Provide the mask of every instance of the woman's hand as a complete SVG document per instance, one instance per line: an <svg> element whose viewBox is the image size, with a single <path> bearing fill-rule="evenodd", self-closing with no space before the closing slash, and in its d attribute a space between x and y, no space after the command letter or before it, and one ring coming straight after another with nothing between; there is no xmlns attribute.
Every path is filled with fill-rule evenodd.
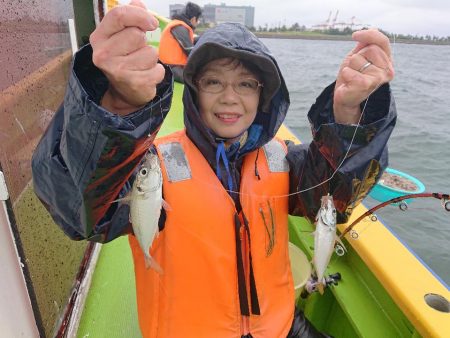
<svg viewBox="0 0 450 338"><path fill-rule="evenodd" d="M90 36L90 40L93 50L93 63L105 74L109 81L109 87L101 102L102 106L107 110L121 115L125 115L137 110L153 99L156 94L156 85L163 80L165 73L164 67L158 63L158 54L156 49L148 45L146 39L146 31L155 30L159 25L158 20L151 15L140 0L132 0L129 5L116 7L107 13L97 28Z"/></svg>
<svg viewBox="0 0 450 338"><path fill-rule="evenodd" d="M357 43L356 47L348 54L341 65L336 82L334 93L334 110L335 122L343 124L353 124L358 123L361 113L360 104L373 92L383 84L392 80L394 76L394 70L391 55L390 43L388 38L376 29L358 31L353 33L352 37Z"/></svg>

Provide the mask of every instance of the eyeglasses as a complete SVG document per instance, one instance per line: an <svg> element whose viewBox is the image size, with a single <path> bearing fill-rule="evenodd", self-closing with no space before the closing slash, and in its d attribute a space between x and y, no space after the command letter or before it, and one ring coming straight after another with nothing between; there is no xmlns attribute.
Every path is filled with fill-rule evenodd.
<svg viewBox="0 0 450 338"><path fill-rule="evenodd" d="M261 83L255 79L251 78L245 78L239 79L231 83L223 81L216 77L203 77L197 81L198 86L200 90L209 93L217 94L223 92L230 83L236 94L242 95L249 95L254 94L258 92L260 87L264 87Z"/></svg>

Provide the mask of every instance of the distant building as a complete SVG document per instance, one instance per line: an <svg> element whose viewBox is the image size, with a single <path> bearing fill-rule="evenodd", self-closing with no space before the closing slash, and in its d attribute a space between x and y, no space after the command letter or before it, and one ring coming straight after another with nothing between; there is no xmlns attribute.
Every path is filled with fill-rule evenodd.
<svg viewBox="0 0 450 338"><path fill-rule="evenodd" d="M169 5L169 18L173 18L171 17L176 14L180 14L184 8L186 6L183 4L171 4L173 5Z"/></svg>
<svg viewBox="0 0 450 338"><path fill-rule="evenodd" d="M225 22L234 22L243 24L248 27L254 27L254 18L255 8L250 6L227 6L224 2L220 5L216 5L210 4L205 5L202 9L203 13L200 19L201 23L207 24L213 26ZM174 4L169 6L169 14L171 18L175 14L179 14L183 9L185 5L183 4Z"/></svg>

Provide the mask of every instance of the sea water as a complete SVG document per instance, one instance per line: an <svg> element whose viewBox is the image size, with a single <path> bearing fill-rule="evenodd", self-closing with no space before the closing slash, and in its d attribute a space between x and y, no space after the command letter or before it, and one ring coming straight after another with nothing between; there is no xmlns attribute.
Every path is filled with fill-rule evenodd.
<svg viewBox="0 0 450 338"><path fill-rule="evenodd" d="M389 167L405 172L423 181L427 192L435 192L450 193L450 46L403 44L392 44L392 50L396 75L391 85L398 112L397 124L389 142ZM323 89L335 80L341 61L354 46L354 42L338 41L275 39L263 39L278 61L290 92L291 104L286 120L287 126L304 142L311 141L311 131L306 115L311 105ZM445 284L450 285L450 212L446 212L437 199L414 199L407 211L400 211L398 207L388 206L376 212L379 219L427 265ZM370 208L379 203L369 197L364 200L364 204Z"/></svg>

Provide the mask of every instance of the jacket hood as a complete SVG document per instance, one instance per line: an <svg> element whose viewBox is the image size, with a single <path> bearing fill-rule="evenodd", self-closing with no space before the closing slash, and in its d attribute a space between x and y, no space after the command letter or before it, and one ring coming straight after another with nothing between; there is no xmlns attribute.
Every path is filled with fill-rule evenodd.
<svg viewBox="0 0 450 338"><path fill-rule="evenodd" d="M214 158L217 136L205 126L200 117L197 104L197 89L194 83L195 75L209 62L219 58L230 57L236 58L251 64L257 69L264 85L261 93L258 111L254 123L248 130L249 136L241 154L242 155L262 146L273 138L284 120L290 103L288 90L278 65L268 49L258 38L243 25L235 23L225 23L208 30L203 33L191 52L184 70L184 79L185 85L183 97L185 125L188 135L210 161Z"/></svg>
<svg viewBox="0 0 450 338"><path fill-rule="evenodd" d="M195 30L195 28L192 24L190 20L186 15L182 14L174 14L171 19L173 20L177 20L181 21L185 23L194 30Z"/></svg>

